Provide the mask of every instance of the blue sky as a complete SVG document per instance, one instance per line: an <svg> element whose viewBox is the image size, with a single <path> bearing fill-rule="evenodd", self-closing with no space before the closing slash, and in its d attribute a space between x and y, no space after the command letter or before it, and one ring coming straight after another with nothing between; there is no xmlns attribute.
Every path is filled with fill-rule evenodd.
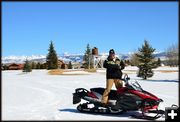
<svg viewBox="0 0 180 122"><path fill-rule="evenodd" d="M156 48L156 51L164 51L169 45L178 43L178 2L2 2L2 56L17 55L47 54L50 42L52 40L58 54L65 52L76 54L85 52L86 46L89 43L91 47L98 47L99 52L108 52L112 47L118 53L123 53L132 52L138 49L143 43L145 39L148 40L152 47Z"/></svg>

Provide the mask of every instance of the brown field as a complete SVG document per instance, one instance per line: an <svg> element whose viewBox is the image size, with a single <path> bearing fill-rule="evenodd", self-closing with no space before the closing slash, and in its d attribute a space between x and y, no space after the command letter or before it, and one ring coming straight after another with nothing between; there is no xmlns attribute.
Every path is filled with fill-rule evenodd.
<svg viewBox="0 0 180 122"><path fill-rule="evenodd" d="M84 69L84 71L89 72L97 72L97 69Z"/></svg>
<svg viewBox="0 0 180 122"><path fill-rule="evenodd" d="M59 75L63 74L63 70L61 69L52 69L54 70L50 70L48 73L48 74L53 75Z"/></svg>
<svg viewBox="0 0 180 122"><path fill-rule="evenodd" d="M73 72L78 71L92 72L90 73L95 72L96 72L96 69L79 69L75 70L67 69L69 70L65 69L55 69L51 70L47 73L50 75L89 75L87 74L79 73L65 74L65 72L70 72L75 71Z"/></svg>

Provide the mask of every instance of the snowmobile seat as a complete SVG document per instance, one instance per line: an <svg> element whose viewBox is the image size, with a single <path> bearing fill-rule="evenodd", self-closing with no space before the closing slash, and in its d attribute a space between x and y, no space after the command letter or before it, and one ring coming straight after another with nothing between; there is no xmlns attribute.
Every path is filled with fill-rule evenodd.
<svg viewBox="0 0 180 122"><path fill-rule="evenodd" d="M109 94L109 99L112 100L116 100L117 98L117 91L115 90L111 90ZM97 87L99 88L91 88L90 90L94 92L96 92L102 95L103 95L103 94L105 90L105 88Z"/></svg>

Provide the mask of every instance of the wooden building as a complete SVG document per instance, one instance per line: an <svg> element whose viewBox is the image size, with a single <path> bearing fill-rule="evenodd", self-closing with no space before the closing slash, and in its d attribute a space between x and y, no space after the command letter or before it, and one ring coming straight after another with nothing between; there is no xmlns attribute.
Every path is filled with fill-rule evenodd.
<svg viewBox="0 0 180 122"><path fill-rule="evenodd" d="M24 66L24 64L19 64L13 63L9 65L8 68L10 70L22 70Z"/></svg>
<svg viewBox="0 0 180 122"><path fill-rule="evenodd" d="M58 60L58 68L61 69L68 69L67 63L66 65L63 61L64 60Z"/></svg>

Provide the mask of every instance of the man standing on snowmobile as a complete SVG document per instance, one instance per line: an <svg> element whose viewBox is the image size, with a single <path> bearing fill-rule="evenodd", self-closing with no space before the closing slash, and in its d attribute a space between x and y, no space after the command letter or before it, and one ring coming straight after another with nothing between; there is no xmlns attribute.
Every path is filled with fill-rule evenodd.
<svg viewBox="0 0 180 122"><path fill-rule="evenodd" d="M102 101L100 101L104 104L107 104L108 102L108 95L111 90L111 89L113 85L114 82L116 89L117 89L123 86L123 81L121 79L122 75L122 71L120 70L124 69L125 65L123 61L116 57L115 56L115 52L112 48L109 52L109 56L108 57L104 62L103 67L106 68L107 68L106 75L106 88L104 92L102 97Z"/></svg>

